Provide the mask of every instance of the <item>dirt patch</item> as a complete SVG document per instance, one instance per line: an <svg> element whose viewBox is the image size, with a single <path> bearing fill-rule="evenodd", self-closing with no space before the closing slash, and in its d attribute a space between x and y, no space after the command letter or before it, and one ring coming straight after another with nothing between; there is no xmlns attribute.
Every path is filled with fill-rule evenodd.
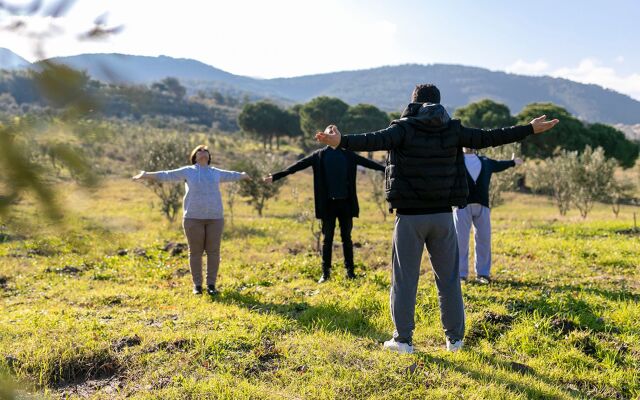
<svg viewBox="0 0 640 400"><path fill-rule="evenodd" d="M128 296L124 295L108 295L110 296L105 296L101 298L96 299L95 302L106 306L115 306L123 304L124 301L129 298Z"/></svg>
<svg viewBox="0 0 640 400"><path fill-rule="evenodd" d="M140 257L147 258L147 259L150 258L145 249L141 248L136 248L133 250L133 254Z"/></svg>
<svg viewBox="0 0 640 400"><path fill-rule="evenodd" d="M476 343L482 339L487 339L493 342L510 329L512 323L514 319L513 315L495 313L495 312L488 311L483 314L482 318L472 324L469 333L466 337L466 340L469 344Z"/></svg>
<svg viewBox="0 0 640 400"><path fill-rule="evenodd" d="M153 345L144 350L147 353L151 353L156 352L162 350L171 353L178 352L182 352L186 351L194 345L190 340L186 339L177 339L172 341L164 341Z"/></svg>
<svg viewBox="0 0 640 400"><path fill-rule="evenodd" d="M68 275L72 276L80 274L83 270L83 268L69 265L65 265L64 267L47 267L44 272L51 273L55 273L61 275Z"/></svg>
<svg viewBox="0 0 640 400"><path fill-rule="evenodd" d="M178 278L181 278L189 274L190 274L190 270L185 268L179 268L174 271L174 276Z"/></svg>
<svg viewBox="0 0 640 400"><path fill-rule="evenodd" d="M20 364L19 360L15 357L12 355L6 355L5 357L5 361L11 371L15 371Z"/></svg>
<svg viewBox="0 0 640 400"><path fill-rule="evenodd" d="M596 346L593 340L589 336L585 336L573 342L574 346L584 353L584 354L592 357L596 357L597 351Z"/></svg>
<svg viewBox="0 0 640 400"><path fill-rule="evenodd" d="M566 335L573 331L577 330L578 326L572 321L565 318L556 317L551 320L551 327L563 335Z"/></svg>
<svg viewBox="0 0 640 400"><path fill-rule="evenodd" d="M119 392L124 386L124 381L121 377L115 376L102 379L89 380L78 384L71 384L60 388L60 394L62 398L67 398L70 396L78 396L84 398L90 397L97 392L101 391L105 394L115 396L112 398L115 398Z"/></svg>
<svg viewBox="0 0 640 400"><path fill-rule="evenodd" d="M277 370L278 368L278 361L282 356L281 352L275 347L275 343L270 339L263 339L261 343L256 347L253 350L256 360L245 367L244 371L246 376L255 376L265 372Z"/></svg>
<svg viewBox="0 0 640 400"><path fill-rule="evenodd" d="M640 229L639 229L629 228L631 229L625 229L613 231L617 234L622 235L636 236L640 236Z"/></svg>
<svg viewBox="0 0 640 400"><path fill-rule="evenodd" d="M171 256L177 256L183 253L188 250L188 245L185 243L179 243L168 241L162 249L166 252L170 252Z"/></svg>
<svg viewBox="0 0 640 400"><path fill-rule="evenodd" d="M126 348L140 345L142 341L140 337L136 335L131 337L126 337L119 339L112 344L112 349L117 352L119 352L125 349Z"/></svg>
<svg viewBox="0 0 640 400"><path fill-rule="evenodd" d="M591 381L579 379L565 382L565 386L571 391L579 393L585 397L583 398L596 399L631 399L631 393L627 385L623 385L622 392L614 388L607 386L603 386Z"/></svg>
<svg viewBox="0 0 640 400"><path fill-rule="evenodd" d="M9 234L4 232L0 232L0 243L8 242L14 240L15 240L15 238Z"/></svg>
<svg viewBox="0 0 640 400"><path fill-rule="evenodd" d="M116 356L106 351L99 353L92 354L89 356L80 356L65 360L56 361L53 366L49 369L45 379L45 384L50 387L63 391L72 390L76 390L75 387L93 387L102 386L115 379L119 380L124 370Z"/></svg>

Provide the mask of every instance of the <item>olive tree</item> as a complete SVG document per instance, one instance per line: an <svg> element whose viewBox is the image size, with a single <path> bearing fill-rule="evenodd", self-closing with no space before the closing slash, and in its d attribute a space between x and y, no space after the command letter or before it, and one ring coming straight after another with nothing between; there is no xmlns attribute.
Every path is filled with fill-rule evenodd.
<svg viewBox="0 0 640 400"><path fill-rule="evenodd" d="M237 162L233 165L232 169L246 172L251 178L250 180L244 180L239 182L239 194L245 198L246 202L250 205L257 211L259 216L263 216L263 211L268 200L277 196L284 182L285 181L278 181L271 183L263 182L262 177L282 168L282 164L274 154L264 154L245 158Z"/></svg>
<svg viewBox="0 0 640 400"><path fill-rule="evenodd" d="M576 161L577 156L577 152L568 152L564 151L554 157L540 161L527 171L529 175L532 187L535 192L550 195L554 200L561 216L566 214L572 203L572 196L570 184L573 165Z"/></svg>
<svg viewBox="0 0 640 400"><path fill-rule="evenodd" d="M612 159L608 159L605 155L604 149L600 147L593 149L588 145L583 152L576 157L576 162L572 163L572 167L569 185L571 188L572 202L580 212L582 217L585 219L596 201L607 199L607 189L611 188L612 183L617 162Z"/></svg>
<svg viewBox="0 0 640 400"><path fill-rule="evenodd" d="M185 164L189 150L187 144L175 138L176 139L161 140L141 148L138 160L140 168L147 171L153 171L175 169ZM169 222L174 222L180 208L181 202L184 193L184 183L168 182L159 182L154 180L145 182L160 200L162 212Z"/></svg>
<svg viewBox="0 0 640 400"><path fill-rule="evenodd" d="M322 228L321 223L315 216L313 205L313 198L309 198L301 199L297 187L292 187L291 191L294 204L297 211L295 219L299 222L307 225L312 236L314 245L314 250L317 254L321 252L321 238Z"/></svg>
<svg viewBox="0 0 640 400"><path fill-rule="evenodd" d="M372 185L372 189L371 193L372 199L382 216L384 221L386 221L388 212L388 207L385 194L385 175L375 172L373 173L369 173L367 174L369 178Z"/></svg>

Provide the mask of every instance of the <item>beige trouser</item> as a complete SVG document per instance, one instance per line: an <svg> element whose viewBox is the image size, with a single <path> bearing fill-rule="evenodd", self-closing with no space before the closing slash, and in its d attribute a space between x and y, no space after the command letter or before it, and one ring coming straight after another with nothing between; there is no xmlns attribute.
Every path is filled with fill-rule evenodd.
<svg viewBox="0 0 640 400"><path fill-rule="evenodd" d="M183 223L184 232L187 238L189 249L189 258L190 268L194 285L201 286L203 282L202 269L202 260L203 252L207 253L207 272L206 281L207 285L215 285L220 262L220 251L221 241L224 223L224 219L202 219L184 218Z"/></svg>

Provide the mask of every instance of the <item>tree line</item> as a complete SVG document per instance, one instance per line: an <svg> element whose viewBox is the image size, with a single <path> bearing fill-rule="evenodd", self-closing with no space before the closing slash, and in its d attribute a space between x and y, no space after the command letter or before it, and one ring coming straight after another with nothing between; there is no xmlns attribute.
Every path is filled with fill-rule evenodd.
<svg viewBox="0 0 640 400"><path fill-rule="evenodd" d="M616 159L623 168L632 167L638 157L640 146L636 143L628 140L622 132L611 126L599 123L586 123L573 116L565 108L549 103L533 103L526 106L516 115L512 115L507 106L487 99L475 102L455 110L452 117L460 119L465 126L485 129L529 123L535 116L546 114L550 118L558 118L563 122L554 129L553 135L533 136L522 143L522 156L542 159L554 156L558 150L576 151L581 152L588 146L592 148L602 147L607 157ZM314 148L313 135L332 123L338 124L343 132L358 133L378 130L387 127L391 120L401 117L399 113L387 113L372 105L364 104L350 106L338 98L322 96L303 104L299 104L286 109L273 102L266 100L245 104L238 117L238 125L244 131L263 141L263 146L271 148L274 138L278 149L281 137L298 138L304 150Z"/></svg>

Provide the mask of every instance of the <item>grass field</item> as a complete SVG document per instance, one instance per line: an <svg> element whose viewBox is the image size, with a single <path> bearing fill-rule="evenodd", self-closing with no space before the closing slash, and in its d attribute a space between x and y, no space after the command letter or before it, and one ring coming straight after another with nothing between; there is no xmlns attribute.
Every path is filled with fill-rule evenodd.
<svg viewBox="0 0 640 400"><path fill-rule="evenodd" d="M238 200L233 224L227 219L223 243L219 297L193 296L185 251L174 255L163 249L168 242L185 242L178 221L170 226L163 220L150 190L123 178L111 178L92 193L65 186L65 203L73 212L59 228L40 218L36 207L25 199L0 235L0 371L18 382L18 394L23 397L159 398L290 399L406 399L429 398L502 399L549 398L640 399L640 235L632 233L634 208L624 206L617 220L607 205L598 205L585 222L573 211L561 218L551 202L542 197L508 194L506 204L493 210L494 283L487 286L470 283L463 286L467 317L466 347L462 353L446 353L431 269L425 254L418 296L416 354L399 356L382 351L381 344L393 332L388 306L390 242L394 218L384 220L369 196L369 179L359 178L361 218L355 221L354 235L358 280L345 280L340 249L336 243L333 281L319 286L320 258L313 250L311 230L295 216L311 204L311 174L301 173L289 178L278 200L270 202L262 219Z"/></svg>

